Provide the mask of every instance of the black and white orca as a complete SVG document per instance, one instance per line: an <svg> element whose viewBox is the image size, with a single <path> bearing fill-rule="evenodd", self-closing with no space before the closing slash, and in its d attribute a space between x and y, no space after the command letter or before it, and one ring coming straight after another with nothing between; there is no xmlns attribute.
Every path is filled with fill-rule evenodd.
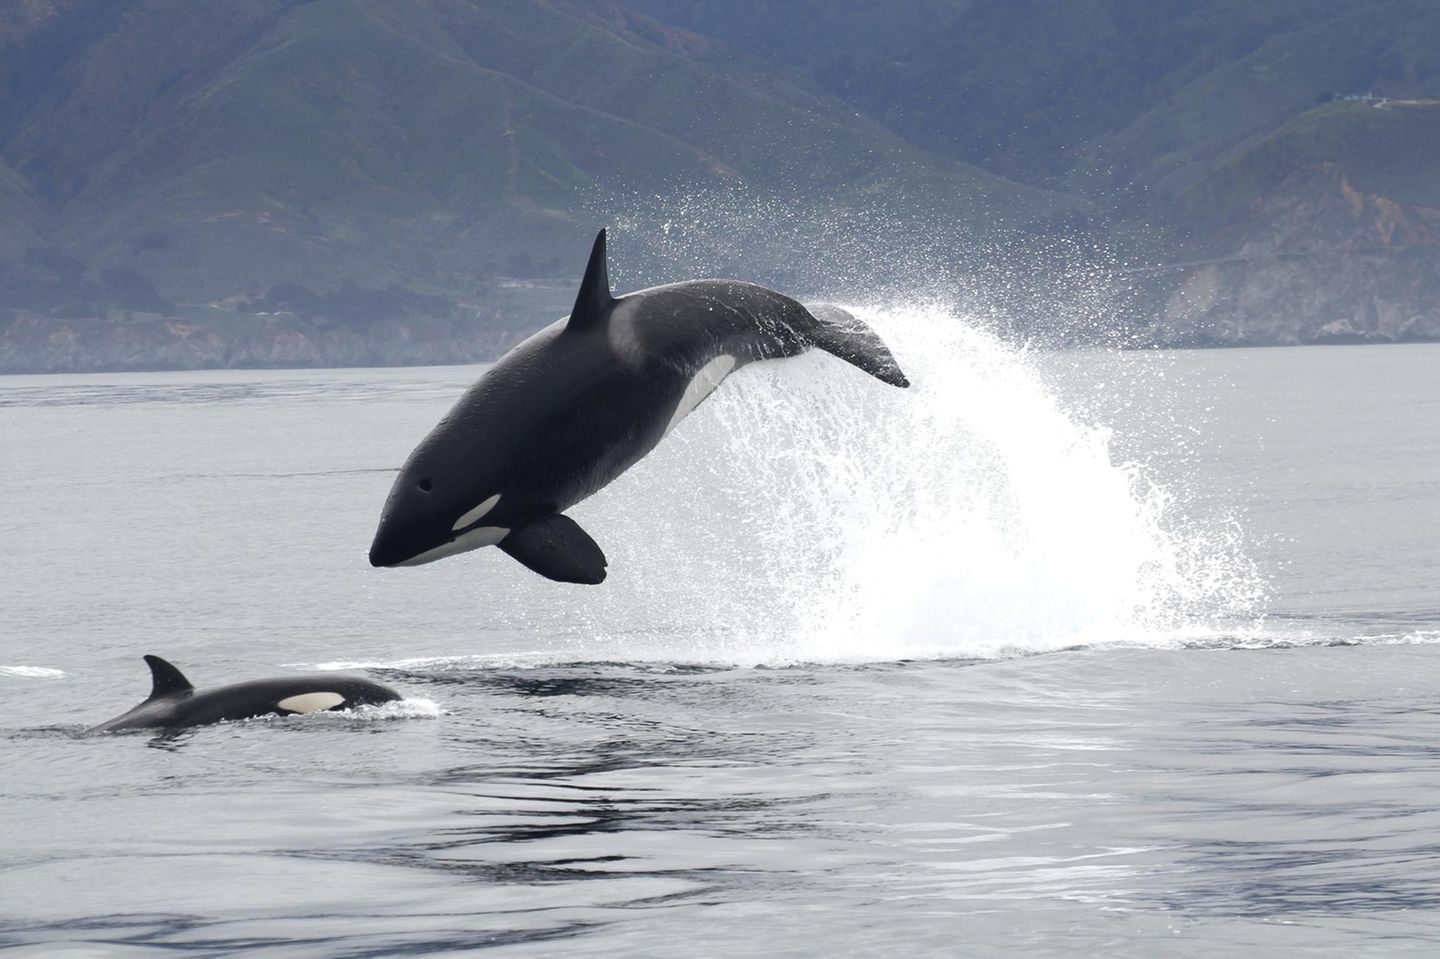
<svg viewBox="0 0 1440 959"><path fill-rule="evenodd" d="M85 731L91 733L150 728L171 729L272 715L293 715L381 704L402 699L399 694L386 686L363 677L326 673L255 680L198 692L178 668L158 656L146 655L144 659L151 669L153 684L149 697L128 712Z"/></svg>
<svg viewBox="0 0 1440 959"><path fill-rule="evenodd" d="M388 495L368 557L378 567L417 565L492 544L538 574L560 582L595 584L605 579L607 562L598 544L563 511L598 491L647 454L733 371L751 362L797 355L813 347L826 351L899 388L910 385L890 351L874 332L842 308L826 305L807 307L781 293L735 280L703 280L671 284L614 297L608 279L605 230L599 231L572 312L515 347L478 380L409 456Z"/></svg>

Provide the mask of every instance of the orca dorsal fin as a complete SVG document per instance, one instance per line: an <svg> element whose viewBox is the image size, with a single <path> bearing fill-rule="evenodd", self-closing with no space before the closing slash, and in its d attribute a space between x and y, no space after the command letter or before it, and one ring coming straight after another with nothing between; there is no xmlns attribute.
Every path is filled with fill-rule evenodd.
<svg viewBox="0 0 1440 959"><path fill-rule="evenodd" d="M566 326L567 331L579 332L593 328L602 323L615 302L608 278L606 247L607 231L602 228L597 235L575 302Z"/></svg>
<svg viewBox="0 0 1440 959"><path fill-rule="evenodd" d="M160 657L146 654L143 658L151 670L153 685L147 701L167 696L189 694L194 687L178 668Z"/></svg>

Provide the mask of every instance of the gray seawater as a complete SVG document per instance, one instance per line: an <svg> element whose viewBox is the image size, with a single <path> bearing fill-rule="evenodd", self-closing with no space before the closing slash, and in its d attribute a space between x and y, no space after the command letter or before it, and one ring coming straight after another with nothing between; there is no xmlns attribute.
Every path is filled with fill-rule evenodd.
<svg viewBox="0 0 1440 959"><path fill-rule="evenodd" d="M409 570L371 570L364 555L394 468L479 369L0 377L0 944L13 956L255 955L938 956L1434 955L1440 928L1440 347L1025 355L936 312L872 314L918 385L902 394L819 355L742 370L631 473L573 512L610 555L611 580L597 589L543 583L492 549ZM245 722L163 735L76 736L146 695L145 652L175 660L200 686L304 668L358 667L404 691L406 703L379 711Z"/></svg>

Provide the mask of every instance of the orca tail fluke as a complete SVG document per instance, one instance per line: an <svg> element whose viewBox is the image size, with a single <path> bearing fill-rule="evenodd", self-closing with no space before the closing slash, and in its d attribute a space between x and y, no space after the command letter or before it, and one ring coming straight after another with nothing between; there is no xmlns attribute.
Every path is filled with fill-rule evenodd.
<svg viewBox="0 0 1440 959"><path fill-rule="evenodd" d="M824 303L804 306L817 323L808 336L813 346L840 358L888 384L902 388L908 387L910 383L890 350L876 333L851 313L838 306Z"/></svg>

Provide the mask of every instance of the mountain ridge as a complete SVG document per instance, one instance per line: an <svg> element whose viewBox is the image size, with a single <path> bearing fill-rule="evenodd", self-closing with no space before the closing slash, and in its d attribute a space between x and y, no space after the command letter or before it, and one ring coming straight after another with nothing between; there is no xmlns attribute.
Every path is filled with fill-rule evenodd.
<svg viewBox="0 0 1440 959"><path fill-rule="evenodd" d="M1404 177L1385 170L1384 157L1343 150L1368 135L1339 129L1329 144L1290 126L1327 122L1327 99L1372 82L1383 97L1440 94L1440 14L1419 0L1187 0L1164 12L1139 0L1082 0L1059 13L1032 0L922 0L888 6L882 14L858 0L249 0L200 6L187 0L25 0L0 10L0 370L144 365L143 351L102 345L126 340L119 330L177 330L174 352L203 363L396 361L425 357L402 345L407 329L432 346L429 362L477 360L563 309L578 252L596 226L619 222L622 277L640 285L697 274L732 273L800 292L904 291L1004 271L1020 335L1063 342L1117 335L1123 342L1204 342L1203 321L1247 331L1245 342L1268 342L1259 325L1195 319L1175 299L1202 267L1152 270L1143 296L1113 310L1109 331L1070 327L1045 299L1055 238L1111 251L1100 258L1149 269L1149 265L1237 257L1298 222L1282 214L1302 182L1317 190L1318 211L1338 189L1333 179L1289 175L1336 163L1350 189L1393 203L1421 223L1426 206L1393 194ZM237 344L254 332L312 340L313 349L181 349L196 333ZM1351 226L1325 213L1334 235L1309 238L1344 254ZM1430 142L1420 127L1390 131L1397 143ZM1374 276L1352 311L1375 310ZM1303 317L1288 318L1287 335L1307 343Z"/></svg>

